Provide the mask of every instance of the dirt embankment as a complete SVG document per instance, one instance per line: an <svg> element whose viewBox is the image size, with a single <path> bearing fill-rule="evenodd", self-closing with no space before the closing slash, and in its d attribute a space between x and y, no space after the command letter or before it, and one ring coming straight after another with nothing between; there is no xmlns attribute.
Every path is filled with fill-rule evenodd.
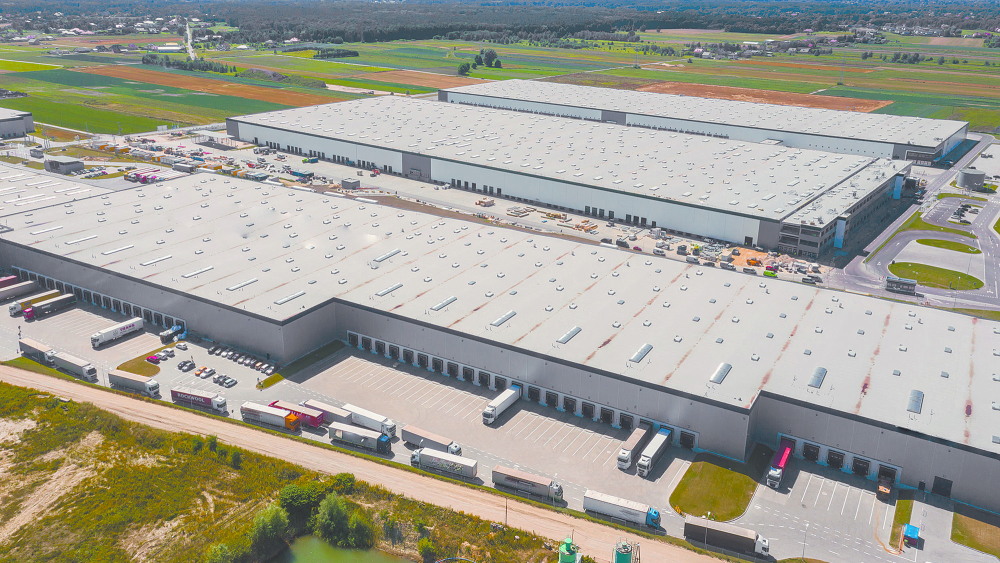
<svg viewBox="0 0 1000 563"><path fill-rule="evenodd" d="M515 501L502 502L496 495L412 473L396 468L259 431L250 427L222 422L217 419L119 395L71 381L42 376L2 365L0 369L0 380L16 385L40 390L78 401L85 401L115 413L128 420L169 431L216 435L220 441L265 455L283 459L295 459L297 463L311 470L330 474L349 472L372 485L381 485L394 492L422 502L465 512L493 522L507 521L509 526L531 531L543 537L564 538L571 533L583 552L602 562L608 562L617 540L624 535L621 531L601 524ZM652 561L670 561L674 563L714 563L717 559L699 554L662 542L646 539L642 545L643 556Z"/></svg>
<svg viewBox="0 0 1000 563"><path fill-rule="evenodd" d="M762 103L863 112L867 113L889 105L892 101L862 99L843 97L793 93L755 89L721 86L715 86L676 82L661 82L654 84L637 87L637 91L674 94L690 96Z"/></svg>

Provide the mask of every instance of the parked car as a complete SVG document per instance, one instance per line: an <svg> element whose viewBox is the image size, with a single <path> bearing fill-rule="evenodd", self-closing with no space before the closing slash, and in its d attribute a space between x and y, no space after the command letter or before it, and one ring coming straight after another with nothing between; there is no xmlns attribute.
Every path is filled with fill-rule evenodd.
<svg viewBox="0 0 1000 563"><path fill-rule="evenodd" d="M165 361L168 357L168 356L164 351L160 351L153 355L156 357L161 361Z"/></svg>
<svg viewBox="0 0 1000 563"><path fill-rule="evenodd" d="M277 368L275 368L277 367L273 365L269 367L268 367L266 371L264 371L265 375L269 376L273 374Z"/></svg>
<svg viewBox="0 0 1000 563"><path fill-rule="evenodd" d="M175 352L174 348L167 348L162 351L169 357L173 357L175 356Z"/></svg>
<svg viewBox="0 0 1000 563"><path fill-rule="evenodd" d="M178 349L186 351L188 348L186 343L182 342L177 342L174 347Z"/></svg>
<svg viewBox="0 0 1000 563"><path fill-rule="evenodd" d="M146 361L153 364L156 364L160 363L160 358L159 358L155 356L150 356L146 358Z"/></svg>
<svg viewBox="0 0 1000 563"><path fill-rule="evenodd" d="M227 377L227 378L223 385L227 388L231 388L237 384L237 380L233 378L229 377Z"/></svg>
<svg viewBox="0 0 1000 563"><path fill-rule="evenodd" d="M766 277L777 278L777 274L776 273L772 271L767 270L762 274Z"/></svg>
<svg viewBox="0 0 1000 563"><path fill-rule="evenodd" d="M633 246L633 250L641 252L642 250L642 248L638 246Z"/></svg>
<svg viewBox="0 0 1000 563"><path fill-rule="evenodd" d="M743 273L749 274L752 275L757 275L757 271L755 268L749 267L743 267Z"/></svg>
<svg viewBox="0 0 1000 563"><path fill-rule="evenodd" d="M213 368L209 368L205 371L204 376L206 378L215 374L216 370Z"/></svg>
<svg viewBox="0 0 1000 563"><path fill-rule="evenodd" d="M218 384L219 383L227 377L223 374L220 373L216 374L212 377L213 384L214 383Z"/></svg>
<svg viewBox="0 0 1000 563"><path fill-rule="evenodd" d="M208 352L210 355L214 355L219 349L221 347L217 346L212 346L208 351Z"/></svg>
<svg viewBox="0 0 1000 563"><path fill-rule="evenodd" d="M198 376L200 377L204 372L207 368L208 367L202 366L196 370L194 375Z"/></svg>

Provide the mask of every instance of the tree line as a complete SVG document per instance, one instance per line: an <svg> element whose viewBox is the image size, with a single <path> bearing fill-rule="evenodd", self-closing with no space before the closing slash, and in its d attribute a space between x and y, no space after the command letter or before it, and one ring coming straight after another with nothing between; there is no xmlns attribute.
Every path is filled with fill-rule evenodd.
<svg viewBox="0 0 1000 563"><path fill-rule="evenodd" d="M215 72L224 74L237 72L237 67L212 61L207 61L201 58L194 60L187 58L183 60L179 59L172 59L166 55L161 56L157 54L150 53L142 56L142 64L147 65L156 65L188 71Z"/></svg>

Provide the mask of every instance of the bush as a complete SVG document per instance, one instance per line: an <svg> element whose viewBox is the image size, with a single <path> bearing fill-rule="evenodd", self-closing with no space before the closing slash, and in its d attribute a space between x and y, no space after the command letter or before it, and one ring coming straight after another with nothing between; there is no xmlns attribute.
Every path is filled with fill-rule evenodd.
<svg viewBox="0 0 1000 563"><path fill-rule="evenodd" d="M259 511L255 517L249 534L253 552L267 552L278 543L283 541L289 534L289 522L287 513L278 505L272 504Z"/></svg>
<svg viewBox="0 0 1000 563"><path fill-rule="evenodd" d="M235 559L234 555L228 546L223 543L217 543L209 547L204 558L204 563L232 563Z"/></svg>
<svg viewBox="0 0 1000 563"><path fill-rule="evenodd" d="M319 504L320 496L318 491L312 486L303 487L296 484L291 484L284 487L279 494L279 505L287 512L291 526L295 529L301 529L305 527L315 507Z"/></svg>
<svg viewBox="0 0 1000 563"><path fill-rule="evenodd" d="M500 69L502 68L501 61L498 59L494 61L494 63L493 68Z"/></svg>
<svg viewBox="0 0 1000 563"><path fill-rule="evenodd" d="M349 518L346 505L342 497L334 493L329 493L320 504L315 523L315 533L327 542L337 546L346 547L343 543L347 537Z"/></svg>
<svg viewBox="0 0 1000 563"><path fill-rule="evenodd" d="M458 74L463 76L468 74L470 70L471 66L470 64L466 62L459 65L458 70Z"/></svg>
<svg viewBox="0 0 1000 563"><path fill-rule="evenodd" d="M218 444L218 440L216 436L212 435L207 438L207 446L210 451L215 452L217 448Z"/></svg>
<svg viewBox="0 0 1000 563"><path fill-rule="evenodd" d="M242 455L240 451L234 450L230 457L230 465L236 469L240 469L242 464Z"/></svg>
<svg viewBox="0 0 1000 563"><path fill-rule="evenodd" d="M356 481L354 475L349 473L339 473L333 477L332 489L337 493L341 495L349 495L353 493L355 489L355 485Z"/></svg>
<svg viewBox="0 0 1000 563"><path fill-rule="evenodd" d="M348 524L348 541L351 548L366 549L370 549L374 547L376 542L376 531L373 524L363 510L359 509L352 514Z"/></svg>
<svg viewBox="0 0 1000 563"><path fill-rule="evenodd" d="M420 539L417 546L418 548L418 552L425 562L433 561L437 559L436 547L430 539L425 537Z"/></svg>

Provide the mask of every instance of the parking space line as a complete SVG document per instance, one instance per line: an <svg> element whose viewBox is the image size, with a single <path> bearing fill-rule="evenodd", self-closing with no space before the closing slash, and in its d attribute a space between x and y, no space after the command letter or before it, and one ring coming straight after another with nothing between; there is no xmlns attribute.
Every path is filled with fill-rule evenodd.
<svg viewBox="0 0 1000 563"><path fill-rule="evenodd" d="M543 447L547 446L551 440L558 436L560 432L564 429L569 429L569 432L567 434L572 432L572 428L565 424L559 424L559 429L549 437L549 438L544 444L543 442ZM562 437L565 438L565 436ZM557 444L558 446L558 441Z"/></svg>
<svg viewBox="0 0 1000 563"><path fill-rule="evenodd" d="M872 506L868 523L870 525L874 514L875 508L877 504L877 499L875 499L873 494L873 499Z"/></svg>
<svg viewBox="0 0 1000 563"><path fill-rule="evenodd" d="M839 482L835 482L833 491L831 492L831 496L830 501L828 505L828 511L829 511L834 499L837 489L839 485Z"/></svg>
<svg viewBox="0 0 1000 563"><path fill-rule="evenodd" d="M465 406L467 406L468 396L461 396L458 400L454 401L454 404L447 410L442 414L449 414L455 409L461 406L463 408L459 410L464 410Z"/></svg>
<svg viewBox="0 0 1000 563"><path fill-rule="evenodd" d="M546 429L540 433L533 443L543 436L544 436L546 431L550 429L555 425L555 421L545 418L542 423L537 426L532 432L525 436L524 440L528 440L537 430ZM547 428L544 424L548 423Z"/></svg>
<svg viewBox="0 0 1000 563"><path fill-rule="evenodd" d="M864 496L863 491L862 492L859 488L859 499L858 504L856 509L856 513L854 519L857 520L857 519Z"/></svg>
<svg viewBox="0 0 1000 563"><path fill-rule="evenodd" d="M807 493L810 485L814 476L813 474L810 474L801 498L799 503L804 503L804 500Z"/></svg>
<svg viewBox="0 0 1000 563"><path fill-rule="evenodd" d="M594 456L593 462L599 461L601 458L605 459L610 456L608 454L617 450L618 448L616 440L610 438L604 437L608 440L608 444L606 444L598 454Z"/></svg>
<svg viewBox="0 0 1000 563"><path fill-rule="evenodd" d="M596 446L601 443L602 438L598 438L598 439L590 449L584 454L583 458L585 461ZM603 451L603 447L602 450L600 451Z"/></svg>
<svg viewBox="0 0 1000 563"><path fill-rule="evenodd" d="M408 378L407 382L397 390L390 392L390 396L402 396L404 392L408 391L420 383L420 380L415 378Z"/></svg>
<svg viewBox="0 0 1000 563"><path fill-rule="evenodd" d="M589 442L591 438L595 436L592 432L588 432L589 434L584 442L576 449L572 455L575 458L578 452Z"/></svg>
<svg viewBox="0 0 1000 563"><path fill-rule="evenodd" d="M426 395L431 392L435 389L435 385L428 384L425 391L419 395L411 398L410 401L411 403L415 403Z"/></svg>
<svg viewBox="0 0 1000 563"><path fill-rule="evenodd" d="M574 444L579 437L584 436L585 436L585 433L581 432L580 431L562 451L564 453ZM560 441L560 443L556 445L557 448L561 443Z"/></svg>
<svg viewBox="0 0 1000 563"><path fill-rule="evenodd" d="M545 421L545 419L533 413L527 413L531 418L531 422L523 427L515 433L514 433L513 437L516 438L526 431L530 429L529 433L525 435L525 439L529 436L542 425ZM537 420L538 424L534 424Z"/></svg>
<svg viewBox="0 0 1000 563"><path fill-rule="evenodd" d="M429 402L425 401L424 406L429 409L436 405L443 399L452 395L452 391L450 388L442 386L442 392L439 393L428 399Z"/></svg>
<svg viewBox="0 0 1000 563"><path fill-rule="evenodd" d="M510 429L506 432L506 435L510 435L512 433L523 423L528 422L530 423L530 414L522 411L514 415L514 416L511 420L513 424Z"/></svg>

